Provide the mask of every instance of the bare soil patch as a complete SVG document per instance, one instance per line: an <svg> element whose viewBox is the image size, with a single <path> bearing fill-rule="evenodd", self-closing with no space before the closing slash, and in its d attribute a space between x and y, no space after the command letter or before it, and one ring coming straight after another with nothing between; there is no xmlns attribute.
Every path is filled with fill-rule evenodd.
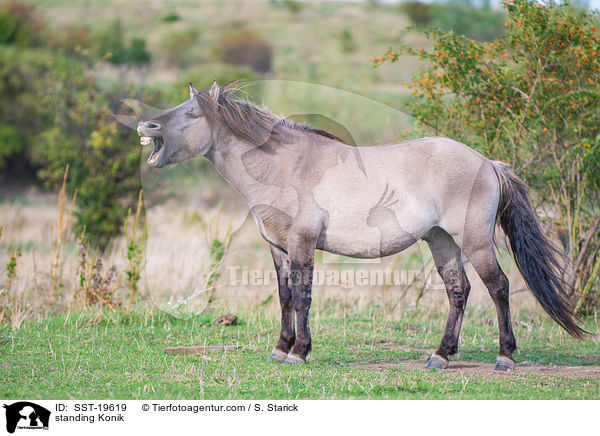
<svg viewBox="0 0 600 436"><path fill-rule="evenodd" d="M494 363L473 362L463 361L450 361L449 367L442 371L447 374L464 375L489 376L508 376L531 375L551 376L573 378L600 378L600 366L568 366L546 365L537 365L522 363L518 363L515 369L507 373L493 370ZM358 362L347 365L375 369L395 368L407 370L425 370L426 360L401 360L403 361L385 362Z"/></svg>

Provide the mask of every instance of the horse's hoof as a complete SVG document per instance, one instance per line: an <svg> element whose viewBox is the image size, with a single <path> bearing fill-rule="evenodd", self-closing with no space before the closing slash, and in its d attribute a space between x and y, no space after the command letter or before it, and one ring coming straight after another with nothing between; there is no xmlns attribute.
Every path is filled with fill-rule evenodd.
<svg viewBox="0 0 600 436"><path fill-rule="evenodd" d="M285 352L276 348L275 348L267 360L267 362L272 362L283 363L286 359L288 355L289 354Z"/></svg>
<svg viewBox="0 0 600 436"><path fill-rule="evenodd" d="M494 367L495 372L496 371L504 371L502 372L511 371L515 369L516 364L511 358L505 357L501 356L503 357L498 357Z"/></svg>
<svg viewBox="0 0 600 436"><path fill-rule="evenodd" d="M305 359L299 355L292 354L288 354L286 359L283 362L283 364L295 364L306 363Z"/></svg>
<svg viewBox="0 0 600 436"><path fill-rule="evenodd" d="M449 363L448 359L445 358L434 353L432 355L427 363L426 368L435 369L446 369Z"/></svg>

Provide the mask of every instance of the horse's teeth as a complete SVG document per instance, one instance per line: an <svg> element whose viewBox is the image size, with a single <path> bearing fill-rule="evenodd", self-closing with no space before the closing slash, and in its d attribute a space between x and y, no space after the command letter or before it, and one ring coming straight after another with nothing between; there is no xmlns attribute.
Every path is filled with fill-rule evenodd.
<svg viewBox="0 0 600 436"><path fill-rule="evenodd" d="M143 145L149 145L152 141L152 137L144 136L140 138L140 144Z"/></svg>

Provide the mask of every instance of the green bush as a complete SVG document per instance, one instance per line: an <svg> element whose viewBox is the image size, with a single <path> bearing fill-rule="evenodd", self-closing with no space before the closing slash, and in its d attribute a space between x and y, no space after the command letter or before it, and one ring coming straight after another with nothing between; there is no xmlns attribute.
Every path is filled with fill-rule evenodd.
<svg viewBox="0 0 600 436"><path fill-rule="evenodd" d="M259 32L244 29L230 34L224 37L220 42L218 46L218 52L220 57L223 62L233 65L243 65L248 66L258 72L263 73L270 71L272 60L272 45L262 37Z"/></svg>
<svg viewBox="0 0 600 436"><path fill-rule="evenodd" d="M175 22L180 20L180 17L176 12L172 11L165 16L163 17L163 21L166 22Z"/></svg>
<svg viewBox="0 0 600 436"><path fill-rule="evenodd" d="M140 187L139 163L140 159L135 133L117 123L110 108L114 103L107 99L108 93L98 92L98 85L76 60L51 54L40 49L25 49L7 46L0 48L0 108L3 117L0 132L3 138L2 161L6 160L5 150L13 159L16 154L29 161L38 168L37 174L47 187L54 189L61 184L65 166L69 165L69 191L78 190L75 231L81 231L85 226L90 242L101 248L105 247L111 238L119 234L129 206L133 206Z"/></svg>
<svg viewBox="0 0 600 436"><path fill-rule="evenodd" d="M0 138L2 138L2 143L0 147L0 169L6 167L8 159L14 156L18 156L23 154L25 147L25 137L13 126L0 122Z"/></svg>
<svg viewBox="0 0 600 436"><path fill-rule="evenodd" d="M33 146L36 142L37 135L49 125L52 118L53 103L45 98L45 89L50 89L57 86L56 80L64 80L50 73L55 69L66 69L68 66L65 59L57 59L41 49L25 49L14 46L0 46L0 120L0 136L2 140L0 147L0 175L5 176L1 170L6 164L8 159L22 167L35 166Z"/></svg>
<svg viewBox="0 0 600 436"><path fill-rule="evenodd" d="M40 33L43 26L42 21L38 19L35 7L32 5L21 3L13 2L11 3L0 4L0 44L15 44L21 46L28 46L40 44L41 39Z"/></svg>
<svg viewBox="0 0 600 436"><path fill-rule="evenodd" d="M131 41L128 56L128 60L133 63L148 63L151 61L151 57L150 53L146 50L146 40L138 37L131 38Z"/></svg>
<svg viewBox="0 0 600 436"><path fill-rule="evenodd" d="M93 45L95 46L97 56L101 58L105 57L112 63L118 64L127 62L138 63L145 63L150 62L151 58L150 54L146 51L146 43L145 39L137 37L131 39L129 47L125 45L125 39L121 20L116 20L106 28L97 33L94 37Z"/></svg>
<svg viewBox="0 0 600 436"><path fill-rule="evenodd" d="M94 43L97 56L101 58L106 57L113 63L121 63L127 61L127 49L125 46L124 41L123 28L120 20L116 20L107 27L94 35Z"/></svg>
<svg viewBox="0 0 600 436"><path fill-rule="evenodd" d="M55 186L60 180L60 170L68 164L70 168L69 181L72 190L78 189L75 232L81 232L85 226L88 241L101 249L105 248L113 237L119 235L129 207L135 205L135 197L140 188L140 158L139 149L136 145L136 137L131 131L118 123L113 117L104 93L98 93L94 81L83 76L71 76L68 89L57 89L52 97L64 103L56 106L54 123L40 135L37 148L41 167L37 175L50 186Z"/></svg>

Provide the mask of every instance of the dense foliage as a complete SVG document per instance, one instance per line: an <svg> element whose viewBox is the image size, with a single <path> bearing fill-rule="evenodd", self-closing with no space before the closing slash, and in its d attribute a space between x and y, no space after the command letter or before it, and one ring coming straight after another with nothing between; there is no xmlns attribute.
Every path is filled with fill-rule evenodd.
<svg viewBox="0 0 600 436"><path fill-rule="evenodd" d="M43 25L33 7L16 3L0 6L0 20L2 27L0 39L0 132L3 141L0 150L0 170L10 171L12 167L29 167L46 186L53 189L60 185L67 163L70 167L68 180L71 193L77 190L76 231L81 231L85 226L88 239L96 246L105 247L111 238L120 232L129 206L134 205L140 185L139 168L139 149L131 143L131 131L119 125L111 114L118 101L118 95L102 92L86 65L87 57L74 48L71 41L62 51L55 46L63 41ZM128 56L137 53L135 61L143 61L144 44L134 39ZM75 29L77 35L82 29Z"/></svg>
<svg viewBox="0 0 600 436"><path fill-rule="evenodd" d="M96 83L75 60L53 55L37 49L20 49L13 47L1 47L0 52L0 98L2 102L3 123L0 127L4 134L3 138L10 147L1 147L0 164L6 164L8 159L25 159L38 168L37 175L48 187L60 185L66 164L70 165L69 183L72 192L77 188L78 194L77 225L80 231L85 225L89 238L100 247L105 246L111 237L119 233L129 205L133 204L140 184L139 169L139 149L131 144L131 131L120 126L113 117L107 97L97 89Z"/></svg>
<svg viewBox="0 0 600 436"><path fill-rule="evenodd" d="M586 13L574 14L565 6L552 3L542 4L526 0L515 0L505 3L508 14L505 37L489 43L481 43L457 34L426 26L416 26L415 30L429 37L434 44L431 50L417 50L407 47L396 49L389 48L384 55L373 59L376 65L388 61L396 62L403 53L416 56L429 64L410 83L415 98L410 107L417 118L441 134L463 141L490 157L509 162L526 181L534 186L544 218L556 231L571 261L571 270L567 279L573 288L581 290L582 294L577 303L579 310L600 304L598 280L600 265L600 134L600 43L595 16Z"/></svg>

